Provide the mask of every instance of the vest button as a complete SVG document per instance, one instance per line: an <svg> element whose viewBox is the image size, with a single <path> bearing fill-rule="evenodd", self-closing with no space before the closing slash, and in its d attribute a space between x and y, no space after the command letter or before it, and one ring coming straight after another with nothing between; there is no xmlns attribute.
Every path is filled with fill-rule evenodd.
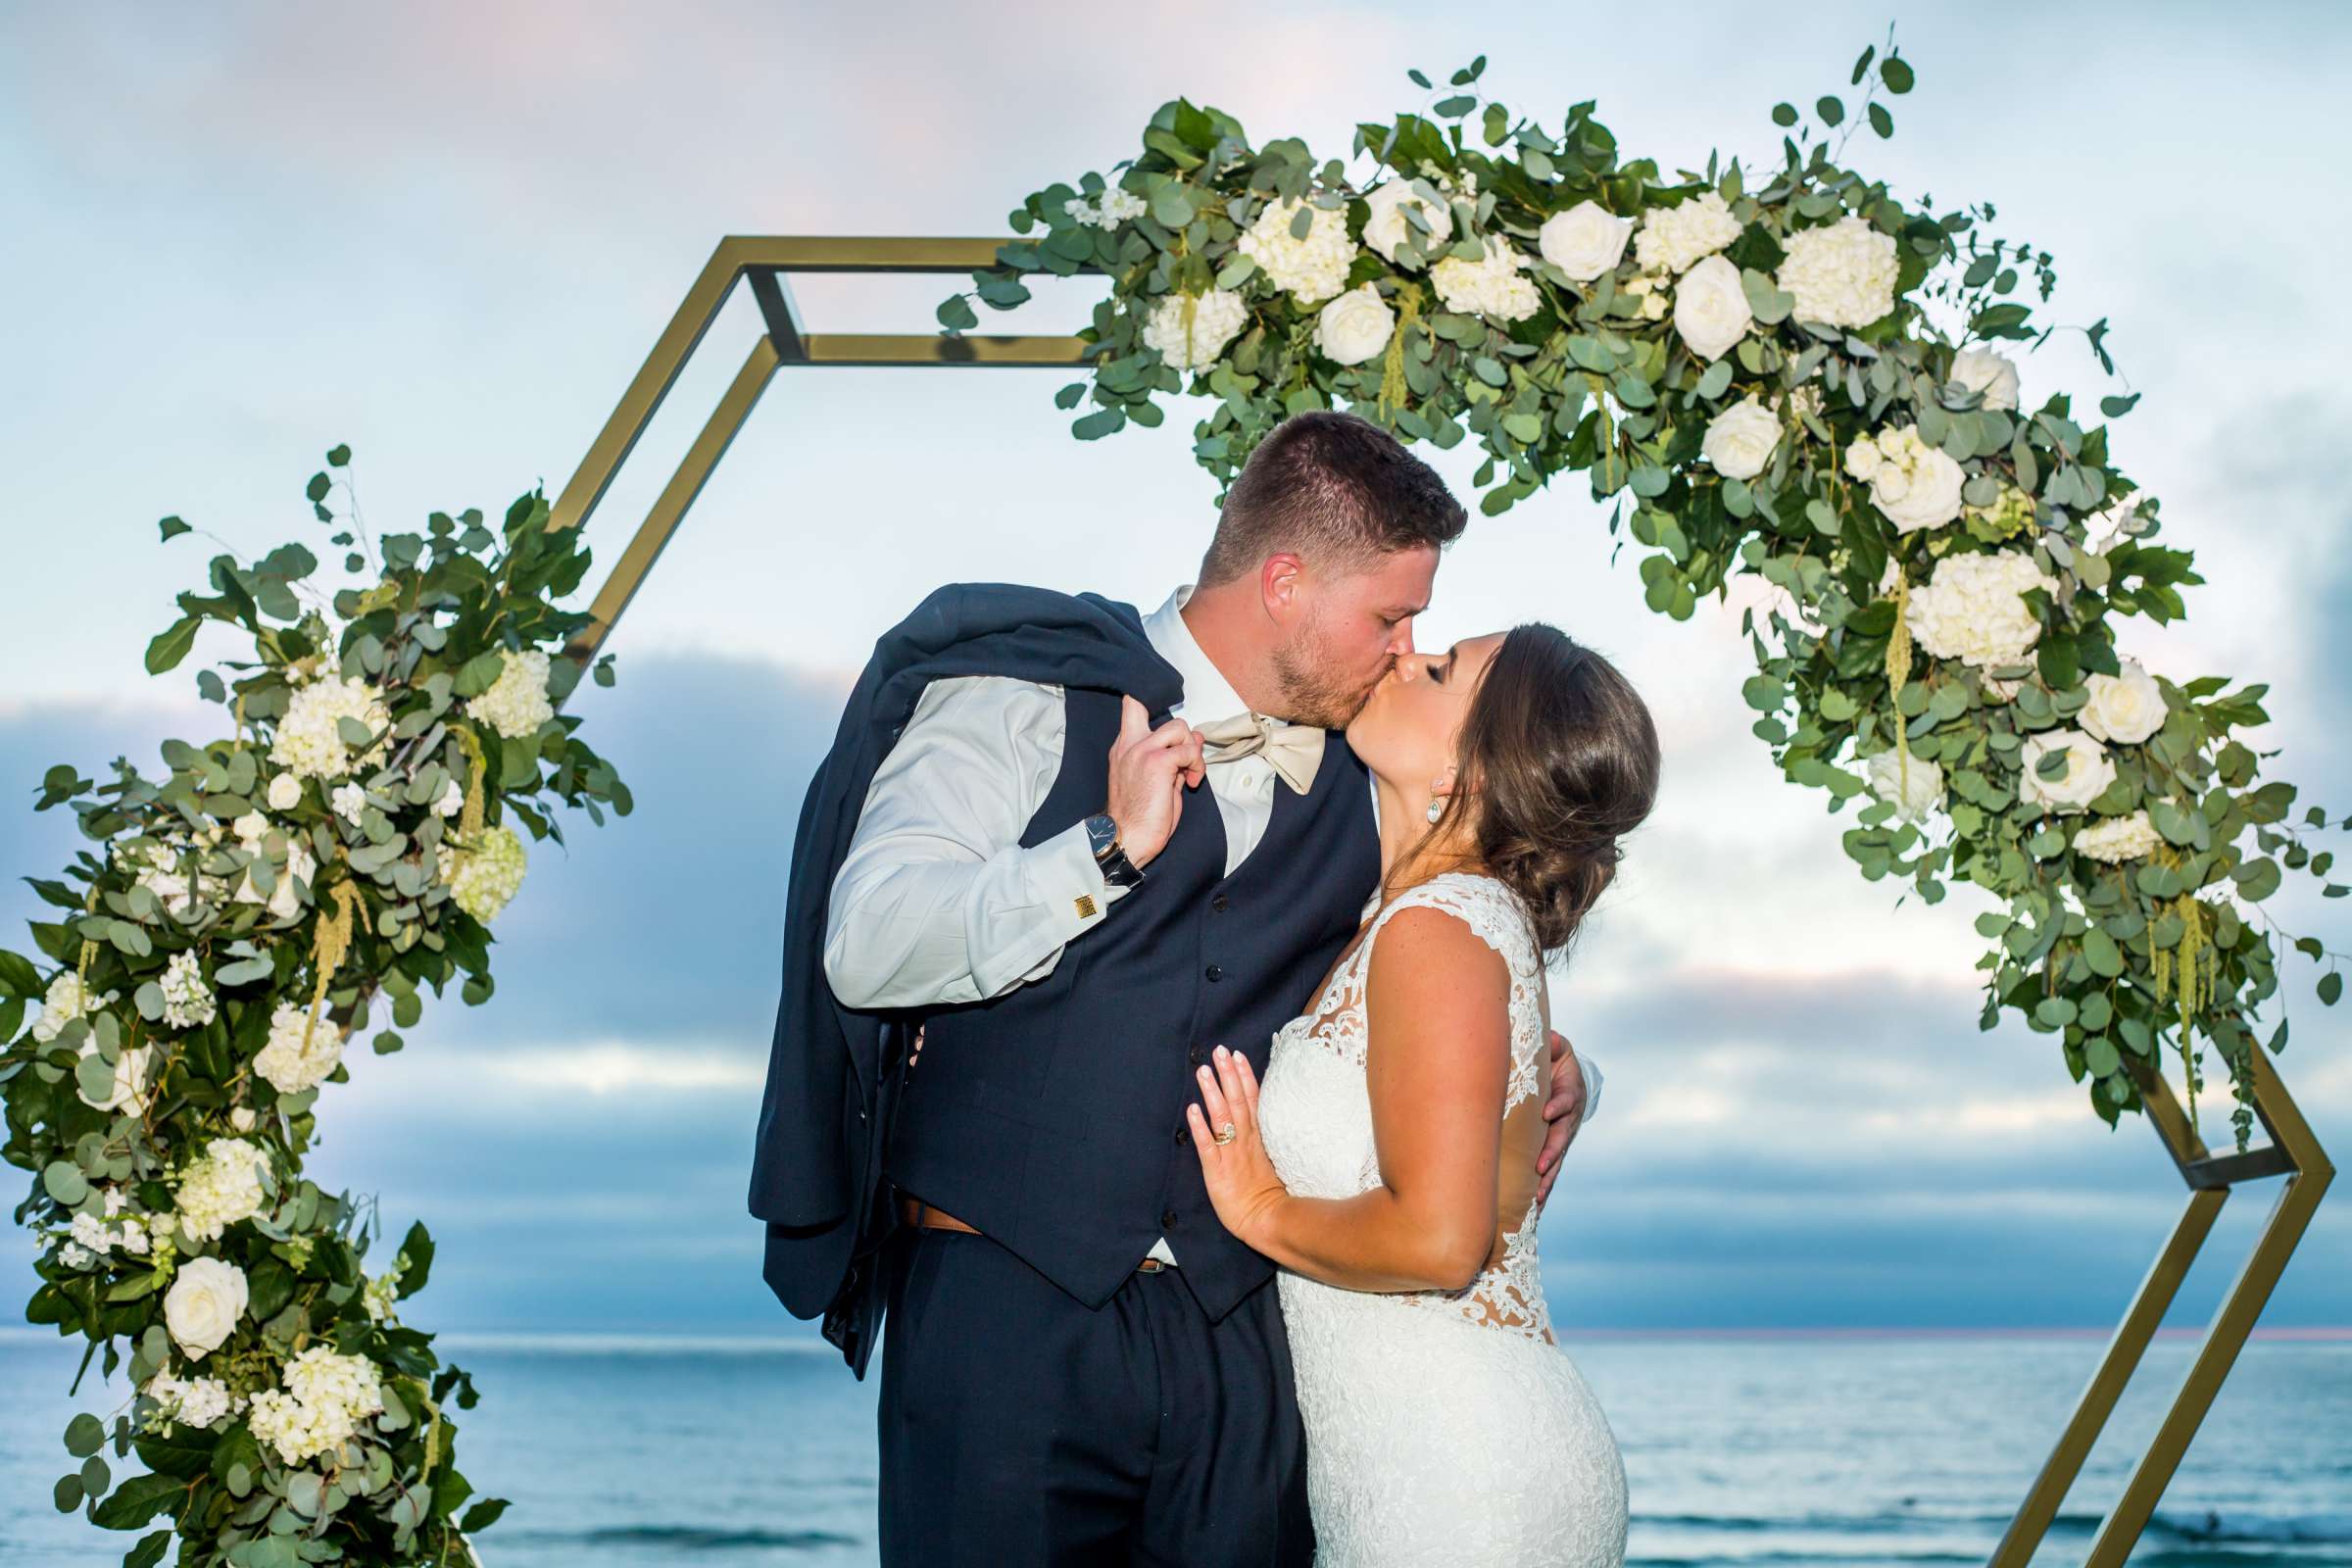
<svg viewBox="0 0 2352 1568"><path fill-rule="evenodd" d="M1163 1212L1159 1219L1163 1229L1171 1230L1177 1227L1179 1216L1175 1210L1170 1209Z"/></svg>
<svg viewBox="0 0 2352 1568"><path fill-rule="evenodd" d="M1204 971L1205 977L1209 982L1216 982L1222 979L1223 972L1222 967L1215 963L1209 963Z"/></svg>
<svg viewBox="0 0 2352 1568"><path fill-rule="evenodd" d="M1211 896L1210 906L1215 912L1224 912L1229 908L1230 903L1228 896L1221 891Z"/></svg>
<svg viewBox="0 0 2352 1568"><path fill-rule="evenodd" d="M1205 1060L1205 1051L1201 1046L1195 1044L1188 1049L1188 1059L1191 1064L1200 1065Z"/></svg>
<svg viewBox="0 0 2352 1568"><path fill-rule="evenodd" d="M1191 1135L1189 1125L1180 1125L1175 1129L1174 1142L1179 1145L1189 1142Z"/></svg>

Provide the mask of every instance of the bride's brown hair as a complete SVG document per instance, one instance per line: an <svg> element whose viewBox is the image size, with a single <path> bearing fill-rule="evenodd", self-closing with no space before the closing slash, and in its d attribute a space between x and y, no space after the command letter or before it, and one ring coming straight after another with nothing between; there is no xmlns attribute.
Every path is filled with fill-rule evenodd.
<svg viewBox="0 0 2352 1568"><path fill-rule="evenodd" d="M1447 845L1511 888L1527 910L1539 945L1546 954L1565 947L1612 879L1622 855L1621 840L1646 817L1655 802L1661 755L1649 710L1630 682L1601 655L1548 624L1531 622L1512 627L1488 662L1457 740L1457 784L1419 849L1400 858L1396 870L1418 881L1444 867L1425 863L1445 856L1436 846Z"/></svg>

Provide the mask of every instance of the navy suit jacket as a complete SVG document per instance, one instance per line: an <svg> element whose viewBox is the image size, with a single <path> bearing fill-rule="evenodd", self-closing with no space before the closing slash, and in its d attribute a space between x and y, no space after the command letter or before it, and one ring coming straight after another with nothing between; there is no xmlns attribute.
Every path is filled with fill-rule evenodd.
<svg viewBox="0 0 2352 1568"><path fill-rule="evenodd" d="M880 639L848 701L834 742L808 786L796 832L786 895L781 991L747 1196L750 1214L767 1223L762 1275L788 1310L802 1318L823 1315L823 1331L860 1379L872 1348L883 1283L873 1255L898 1223L880 1176L896 1075L921 1016L912 1011L847 1008L835 997L824 973L823 952L831 884L848 852L872 778L931 680L988 674L1133 695L1157 724L1182 697L1181 677L1152 647L1135 608L1091 593L1076 595L1013 584L970 583L942 586Z"/></svg>

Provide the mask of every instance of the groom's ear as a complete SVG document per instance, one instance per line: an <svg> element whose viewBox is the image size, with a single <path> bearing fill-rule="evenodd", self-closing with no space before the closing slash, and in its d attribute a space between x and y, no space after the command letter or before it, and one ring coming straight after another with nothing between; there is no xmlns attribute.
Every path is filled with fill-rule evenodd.
<svg viewBox="0 0 2352 1568"><path fill-rule="evenodd" d="M1294 553L1281 552L1268 556L1260 564L1258 574L1262 605L1268 616L1279 624L1287 625L1300 611L1304 587L1302 560Z"/></svg>

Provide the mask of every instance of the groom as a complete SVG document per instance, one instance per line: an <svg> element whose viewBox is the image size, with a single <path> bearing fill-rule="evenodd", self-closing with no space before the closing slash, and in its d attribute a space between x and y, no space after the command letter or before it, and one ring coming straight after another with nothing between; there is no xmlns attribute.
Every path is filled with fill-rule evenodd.
<svg viewBox="0 0 2352 1568"><path fill-rule="evenodd" d="M1224 1231L1208 1202L1185 1119L1198 1063L1224 1043L1263 1069L1271 1036L1305 1005L1377 895L1379 848L1369 775L1339 731L1411 640L1441 554L1468 519L1440 477L1370 420L1318 410L1292 416L1263 439L1234 482L1198 576L1148 616L1101 597L990 584L944 588L879 641L803 809L787 904L784 988L752 1175L751 1211L768 1222L765 1278L795 1315L817 1315L860 1376L882 1315L880 1545L884 1563L1306 1563L1312 1552L1300 1427L1271 1264ZM1598 1078L1556 1039L1545 1190Z"/></svg>

